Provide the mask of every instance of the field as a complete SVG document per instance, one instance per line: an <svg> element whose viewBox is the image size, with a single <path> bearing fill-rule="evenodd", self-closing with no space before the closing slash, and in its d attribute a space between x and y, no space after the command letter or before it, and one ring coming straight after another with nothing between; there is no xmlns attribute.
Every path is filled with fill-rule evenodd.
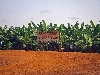
<svg viewBox="0 0 100 75"><path fill-rule="evenodd" d="M0 50L0 75L100 75L100 54L98 53L89 53L73 52L64 52L48 51L32 51L16 50L17 51L13 50Z"/></svg>

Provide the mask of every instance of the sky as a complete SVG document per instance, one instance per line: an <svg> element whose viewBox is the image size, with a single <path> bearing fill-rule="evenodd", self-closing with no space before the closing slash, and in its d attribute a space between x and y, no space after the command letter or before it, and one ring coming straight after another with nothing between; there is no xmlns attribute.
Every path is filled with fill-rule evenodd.
<svg viewBox="0 0 100 75"><path fill-rule="evenodd" d="M22 27L23 25L28 26L28 23L32 21L36 24L39 24L42 20L46 20L45 21L47 24L48 25L51 23L60 25L61 24L65 24L63 25L67 26L67 23L74 24L75 24L77 20L80 24L83 22L86 24L90 24L90 20L94 20L92 21L96 24L98 24L100 20L100 0L0 0L0 26L8 25L8 27L12 26L17 27Z"/></svg>

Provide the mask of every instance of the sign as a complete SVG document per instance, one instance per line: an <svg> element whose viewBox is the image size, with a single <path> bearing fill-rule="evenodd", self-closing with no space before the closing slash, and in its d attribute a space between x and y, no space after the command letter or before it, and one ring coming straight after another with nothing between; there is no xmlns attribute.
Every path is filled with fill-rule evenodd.
<svg viewBox="0 0 100 75"><path fill-rule="evenodd" d="M45 32L39 32L38 30L37 35L37 42L41 43L45 43L53 41L58 42L59 42L59 32L57 31Z"/></svg>

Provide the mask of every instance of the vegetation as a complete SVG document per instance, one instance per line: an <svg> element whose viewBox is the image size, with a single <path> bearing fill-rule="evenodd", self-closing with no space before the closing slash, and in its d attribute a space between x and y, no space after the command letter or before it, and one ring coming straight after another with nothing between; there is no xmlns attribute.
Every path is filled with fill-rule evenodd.
<svg viewBox="0 0 100 75"><path fill-rule="evenodd" d="M31 21L32 22L28 24L28 27L25 27L24 25L21 27L14 27L12 26L8 29L6 24L4 28L0 27L0 48L5 50L6 49L23 50L21 49L32 50L36 50L41 47L42 44L38 43L37 44L36 38L37 40L37 33L35 33L39 30L40 31L51 31L55 30L60 32L60 40L61 41L57 42L52 41L51 44L45 44L45 47L41 49L47 50L50 45L53 45L58 44L60 46L64 47L64 51L73 51L90 52L100 52L100 24L95 25L91 19L90 24L91 25L84 25L84 21L80 26L82 27L79 27L79 23L77 21L75 25L71 25L69 22L67 27L63 24L62 24L59 26L56 25L58 24L54 24L54 26L51 22L50 25L46 25L46 23L43 19L41 23L40 21L40 24L35 24ZM56 44L53 44L54 43ZM50 48L49 49L50 51Z"/></svg>

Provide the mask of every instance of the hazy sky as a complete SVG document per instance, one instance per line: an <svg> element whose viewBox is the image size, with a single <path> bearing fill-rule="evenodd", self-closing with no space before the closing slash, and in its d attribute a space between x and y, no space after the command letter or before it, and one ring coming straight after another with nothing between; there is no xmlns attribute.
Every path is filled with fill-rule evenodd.
<svg viewBox="0 0 100 75"><path fill-rule="evenodd" d="M45 20L47 24L52 23L54 24L55 23L59 25L61 24L65 24L67 27L67 23L75 24L76 20L77 21L80 23L85 22L85 24L89 24L90 20L94 20L93 21L95 24L99 23L100 19L100 0L0 0L0 26L2 26L6 24L7 25L10 27L11 26L20 26L25 25L27 26L30 21L32 21L36 24L40 23L40 21Z"/></svg>

